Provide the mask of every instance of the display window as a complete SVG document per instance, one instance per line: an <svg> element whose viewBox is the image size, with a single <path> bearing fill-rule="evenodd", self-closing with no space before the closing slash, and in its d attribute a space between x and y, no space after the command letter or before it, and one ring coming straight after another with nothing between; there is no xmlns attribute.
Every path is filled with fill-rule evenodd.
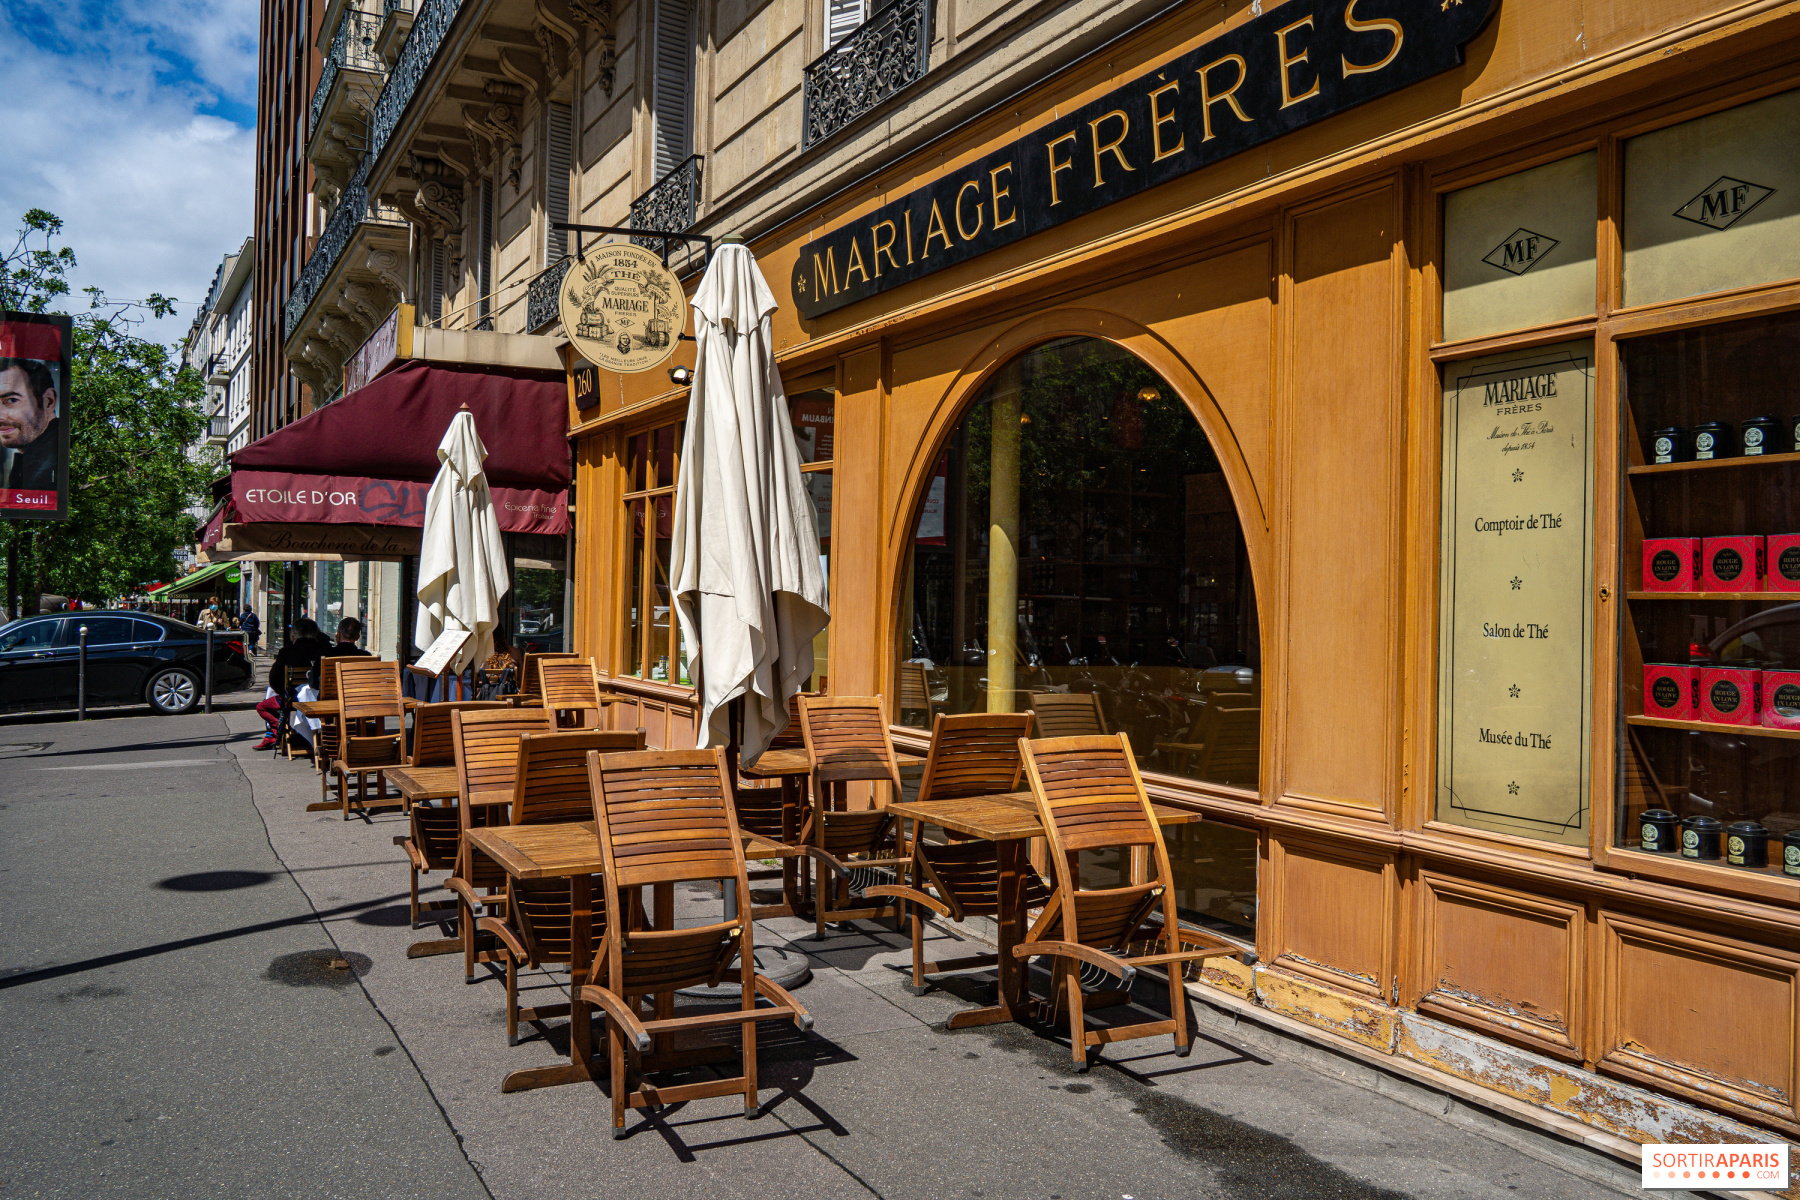
<svg viewBox="0 0 1800 1200"><path fill-rule="evenodd" d="M835 430L836 390L831 388L812 388L788 396L789 417L801 463L803 488L810 504L819 536L824 578L830 580L833 473ZM830 648L830 624L814 638L815 674L803 684L803 691L825 690Z"/></svg>
<svg viewBox="0 0 1800 1200"><path fill-rule="evenodd" d="M688 684L688 654L673 613L669 572L672 541L674 493L685 422L679 421L637 433L626 441L626 469L629 489L624 498L629 539L631 591L621 611L625 618L627 659L618 673L659 682Z"/></svg>
<svg viewBox="0 0 1800 1200"><path fill-rule="evenodd" d="M1172 387L1128 351L1101 339L1071 338L1040 345L1003 367L953 428L920 500L904 593L895 716L901 724L928 730L936 713L1034 712L1036 736L1126 732L1141 770L1251 791L1258 786L1262 691L1256 603L1240 522L1216 455L1203 430ZM1244 933L1254 928L1257 849L1253 831L1210 823L1171 830L1169 845L1183 918ZM1124 865L1090 854L1083 872L1117 873Z"/></svg>

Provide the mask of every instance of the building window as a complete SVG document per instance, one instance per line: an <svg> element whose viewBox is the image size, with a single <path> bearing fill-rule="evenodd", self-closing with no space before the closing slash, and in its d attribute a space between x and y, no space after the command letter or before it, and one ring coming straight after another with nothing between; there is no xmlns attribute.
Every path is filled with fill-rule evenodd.
<svg viewBox="0 0 1800 1200"><path fill-rule="evenodd" d="M628 489L625 499L630 551L630 593L622 609L626 615L626 659L620 673L661 682L688 684L687 658L673 614L669 572L675 484L685 425L684 420L630 436L626 446Z"/></svg>
<svg viewBox="0 0 1800 1200"><path fill-rule="evenodd" d="M852 33L866 20L869 14L869 0L825 0L825 45L827 49L837 44Z"/></svg>
<svg viewBox="0 0 1800 1200"><path fill-rule="evenodd" d="M491 329L491 303L492 283L494 182L490 176L480 180L478 193L476 275L478 302L478 328Z"/></svg>
<svg viewBox="0 0 1800 1200"><path fill-rule="evenodd" d="M789 416L801 462L802 480L812 511L820 542L824 576L830 584L833 467L836 391L828 387L799 392L788 397ZM829 659L829 630L828 626L814 638L814 676L803 685L806 690L825 690Z"/></svg>
<svg viewBox="0 0 1800 1200"><path fill-rule="evenodd" d="M570 215L570 185L572 165L573 123L571 105L551 101L545 108L545 237L544 266L550 266L568 254L568 232L554 228L558 224L568 224Z"/></svg>
<svg viewBox="0 0 1800 1200"><path fill-rule="evenodd" d="M654 15L654 57L651 96L653 175L659 181L692 154L691 135L694 41L692 0L657 0Z"/></svg>

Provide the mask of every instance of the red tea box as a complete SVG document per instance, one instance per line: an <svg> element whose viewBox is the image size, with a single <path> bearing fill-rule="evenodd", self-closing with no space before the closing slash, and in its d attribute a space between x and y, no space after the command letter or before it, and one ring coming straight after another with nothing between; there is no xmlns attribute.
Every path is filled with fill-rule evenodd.
<svg viewBox="0 0 1800 1200"><path fill-rule="evenodd" d="M1643 543L1643 588L1647 591L1691 592L1700 591L1702 538L1646 538Z"/></svg>
<svg viewBox="0 0 1800 1200"><path fill-rule="evenodd" d="M1697 720L1698 691L1700 668L1689 665L1663 664L1644 664L1643 713L1647 716L1679 720Z"/></svg>
<svg viewBox="0 0 1800 1200"><path fill-rule="evenodd" d="M1800 592L1800 534L1770 535L1766 540L1764 590L1779 592Z"/></svg>
<svg viewBox="0 0 1800 1200"><path fill-rule="evenodd" d="M1762 675L1761 725L1766 728L1785 729L1800 729L1800 671L1764 671Z"/></svg>
<svg viewBox="0 0 1800 1200"><path fill-rule="evenodd" d="M1760 670L1739 668L1701 668L1699 672L1699 711L1696 715L1699 720L1718 724L1748 726L1757 724L1760 705Z"/></svg>
<svg viewBox="0 0 1800 1200"><path fill-rule="evenodd" d="M1752 592L1761 590L1765 548L1764 538L1758 534L1704 539L1703 554L1703 590L1714 592Z"/></svg>

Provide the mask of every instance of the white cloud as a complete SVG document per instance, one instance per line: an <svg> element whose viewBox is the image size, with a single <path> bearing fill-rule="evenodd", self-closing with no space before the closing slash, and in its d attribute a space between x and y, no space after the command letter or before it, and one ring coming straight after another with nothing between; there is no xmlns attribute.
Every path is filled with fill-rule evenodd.
<svg viewBox="0 0 1800 1200"><path fill-rule="evenodd" d="M142 334L170 343L184 335L223 255L237 248L252 226L254 131L209 111L245 112L254 105L256 4L251 0L222 0L182 5L133 0L118 5L8 4L0 14L0 74L7 94L0 143L0 234L8 243L19 216L32 206L50 210L65 221L61 242L73 247L79 260L72 287L97 286L117 300L158 292L178 298L177 316L144 324Z"/></svg>

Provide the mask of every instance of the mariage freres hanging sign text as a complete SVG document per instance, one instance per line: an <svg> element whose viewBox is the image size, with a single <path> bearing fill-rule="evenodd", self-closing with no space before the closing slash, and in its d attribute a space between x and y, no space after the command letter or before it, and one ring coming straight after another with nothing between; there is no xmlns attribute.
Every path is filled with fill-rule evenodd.
<svg viewBox="0 0 1800 1200"><path fill-rule="evenodd" d="M1463 60L1463 46L1482 29L1500 0L1289 0L1100 98L802 247L792 278L793 297L803 317L815 317L1029 236L1456 66Z"/></svg>

